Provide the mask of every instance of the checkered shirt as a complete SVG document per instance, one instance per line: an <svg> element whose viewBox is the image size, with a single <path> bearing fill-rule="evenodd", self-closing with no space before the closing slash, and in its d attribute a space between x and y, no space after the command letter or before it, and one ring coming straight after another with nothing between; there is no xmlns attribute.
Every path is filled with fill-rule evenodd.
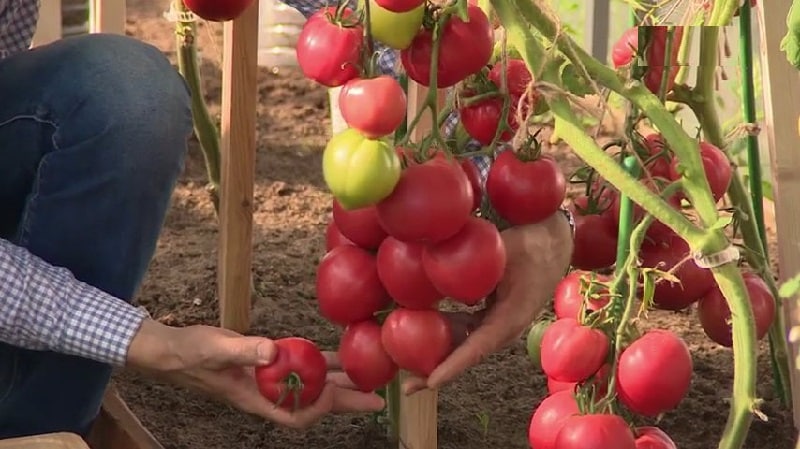
<svg viewBox="0 0 800 449"><path fill-rule="evenodd" d="M28 49L35 31L39 13L40 0L0 0L0 60L12 54Z"/></svg>

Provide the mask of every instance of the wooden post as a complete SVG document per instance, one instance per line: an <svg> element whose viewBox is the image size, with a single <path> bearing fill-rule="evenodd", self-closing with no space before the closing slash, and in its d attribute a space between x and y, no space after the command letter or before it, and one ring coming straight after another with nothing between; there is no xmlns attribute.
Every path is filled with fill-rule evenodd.
<svg viewBox="0 0 800 449"><path fill-rule="evenodd" d="M62 38L62 9L61 0L46 0L41 3L36 31L33 37L32 46L38 46L47 44L53 42Z"/></svg>
<svg viewBox="0 0 800 449"><path fill-rule="evenodd" d="M402 393L400 400L399 449L437 449L437 411L438 391L425 389L408 397ZM409 124L417 113L427 94L428 89L410 80L408 84L408 118ZM412 132L411 139L418 142L435 124L436 118L432 118L430 114L426 113ZM440 90L438 96L440 104L444 104L446 91ZM400 377L401 381L406 377L407 373L401 373Z"/></svg>
<svg viewBox="0 0 800 449"><path fill-rule="evenodd" d="M587 47L590 51L593 57L605 63L608 57L608 53L610 6L610 0L592 0L585 3L586 15L585 39Z"/></svg>
<svg viewBox="0 0 800 449"><path fill-rule="evenodd" d="M125 0L90 0L90 33L102 33L125 34L126 16L126 5ZM50 0L46 0L42 3L45 3Z"/></svg>
<svg viewBox="0 0 800 449"><path fill-rule="evenodd" d="M798 138L798 120L800 116L800 73L788 63L786 56L780 49L780 42L786 31L785 22L792 0L770 0L759 3L760 12L758 23L760 37L765 119L763 130L766 134L770 155L775 205L776 228L779 242L778 253L780 280L784 282L800 272L800 211L795 202L800 194L800 178L796 173L800 165L800 154L795 149ZM800 373L795 367L794 361L799 349L797 344L790 344L790 355L792 400L795 427L800 427ZM797 309L794 301L784 301L784 311L788 328L797 324Z"/></svg>
<svg viewBox="0 0 800 449"><path fill-rule="evenodd" d="M252 272L252 221L255 174L256 130L258 15L259 2L255 1L239 18L224 24L224 41L222 87L221 147L220 238L218 266L218 289L221 327L241 332L248 330L250 323Z"/></svg>

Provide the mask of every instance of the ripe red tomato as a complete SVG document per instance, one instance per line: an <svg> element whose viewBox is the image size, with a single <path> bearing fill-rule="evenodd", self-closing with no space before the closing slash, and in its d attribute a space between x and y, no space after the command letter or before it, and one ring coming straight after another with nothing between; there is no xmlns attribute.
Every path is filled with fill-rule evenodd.
<svg viewBox="0 0 800 449"><path fill-rule="evenodd" d="M655 329L647 332L640 338L629 345L620 356L617 369L616 386L620 402L633 412L650 417L672 410L680 403L690 388L693 366L689 349L682 339L670 331Z"/></svg>
<svg viewBox="0 0 800 449"><path fill-rule="evenodd" d="M322 392L325 385L327 372L327 363L324 356L316 345L307 339L296 337L275 340L277 351L275 358L269 365L255 367L255 378L259 391L264 397L277 406L289 410L296 410L304 408L314 403Z"/></svg>
<svg viewBox="0 0 800 449"><path fill-rule="evenodd" d="M630 64L633 60L636 54L638 47L638 27L633 27L626 30L615 43L612 48L612 53L611 57L614 65L617 68Z"/></svg>
<svg viewBox="0 0 800 449"><path fill-rule="evenodd" d="M184 0L185 6L196 15L206 20L218 22L228 21L238 18L253 2L253 0L228 0L224 1L214 0Z"/></svg>
<svg viewBox="0 0 800 449"><path fill-rule="evenodd" d="M640 427L636 429L636 433L637 437L635 442L636 444L635 449L678 449L673 440L662 430L656 427L648 427Z"/></svg>
<svg viewBox="0 0 800 449"><path fill-rule="evenodd" d="M583 270L595 270L609 267L615 263L618 238L610 214L584 214L572 207L575 226L574 247L570 264L575 268Z"/></svg>
<svg viewBox="0 0 800 449"><path fill-rule="evenodd" d="M469 217L468 221L457 234L450 238L425 247L423 251L422 262L426 274L437 290L445 296L468 305L475 305L492 292L502 278L506 264L506 249L498 230L491 222L481 218Z"/></svg>
<svg viewBox="0 0 800 449"><path fill-rule="evenodd" d="M377 264L378 276L389 294L398 305L411 309L431 309L444 297L434 286L423 269L422 259L424 246L420 243L410 242L403 242L392 237L387 237L378 249L377 258Z"/></svg>
<svg viewBox="0 0 800 449"><path fill-rule="evenodd" d="M410 164L402 173L399 181L391 194L377 205L379 221L388 234L402 241L437 242L453 236L464 226L471 214L474 201L472 188L464 171L457 163L441 158L434 158L421 164Z"/></svg>
<svg viewBox="0 0 800 449"><path fill-rule="evenodd" d="M532 161L523 161L512 151L504 151L498 155L488 174L486 182L486 191L492 206L501 217L513 225L531 224L539 222L549 217L559 209L566 193L566 180L556 161L546 155Z"/></svg>
<svg viewBox="0 0 800 449"><path fill-rule="evenodd" d="M401 368L417 375L427 377L451 352L452 339L450 324L442 313L437 310L415 310L399 308L392 311L385 320L382 327L381 338L383 346L394 362Z"/></svg>
<svg viewBox="0 0 800 449"><path fill-rule="evenodd" d="M663 136L657 133L651 133L644 138L644 147L648 153L645 157L646 168L650 175L655 178L661 178L668 181L673 181L678 178L672 173L671 163L673 156L671 152L668 148Z"/></svg>
<svg viewBox="0 0 800 449"><path fill-rule="evenodd" d="M407 111L407 101L405 93L397 80L390 76L384 75L369 79L354 79L346 83L341 90L339 96L339 108L345 122L351 127L371 139L379 138L394 133L406 117Z"/></svg>
<svg viewBox="0 0 800 449"><path fill-rule="evenodd" d="M355 246L344 245L336 248L326 254L322 259L317 270L316 289L321 316L336 324L345 325L373 318L374 314L389 304L390 299L378 276L375 257L365 250Z"/></svg>
<svg viewBox="0 0 800 449"><path fill-rule="evenodd" d="M665 62L666 41L668 32L668 26L651 26L651 37L645 57L647 68L643 81L648 89L655 94L659 93ZM612 49L612 60L616 68L631 63L638 49L638 27L632 27L624 32L620 38L614 45ZM680 67L677 60L683 34L683 26L676 26L673 36L670 57L667 63L669 67L666 91L670 91L674 85L675 78Z"/></svg>
<svg viewBox="0 0 800 449"><path fill-rule="evenodd" d="M555 449L555 444L556 436L563 426L565 421L570 417L574 415L578 415L580 411L574 396L573 392L567 390L555 393L545 398L535 410L530 421L528 433L528 439L530 447L534 449Z"/></svg>
<svg viewBox="0 0 800 449"><path fill-rule="evenodd" d="M656 268L662 271L670 271L677 263L685 261L672 273L680 282L672 283L665 279L658 282L655 287L654 300L654 305L660 309L677 311L685 309L694 303L709 291L716 284L710 270L698 267L693 260L684 261L690 252L689 245L677 235L673 235L661 242L650 242L646 241L642 244L639 255L643 267Z"/></svg>
<svg viewBox="0 0 800 449"><path fill-rule="evenodd" d="M497 13L492 13L492 24L494 29L500 28L501 24L496 14ZM470 5L479 6L479 4L478 0L468 0L468 4Z"/></svg>
<svg viewBox="0 0 800 449"><path fill-rule="evenodd" d="M518 99L524 96L529 86L533 81L533 77L523 59L507 59L506 64L506 84L507 90L512 99ZM498 63L493 66L488 75L488 79L494 83L497 87L501 87L502 83L502 64Z"/></svg>
<svg viewBox="0 0 800 449"><path fill-rule="evenodd" d="M351 9L346 9L339 24L334 22L336 7L325 7L311 16L304 25L295 45L298 64L306 77L327 87L338 87L359 76L363 31L362 26L354 20L354 15Z"/></svg>
<svg viewBox="0 0 800 449"><path fill-rule="evenodd" d="M733 175L733 169L729 160L723 151L712 144L707 142L699 142L701 158L705 174L709 183L712 194L715 200L718 201L724 196L727 191ZM672 179L680 179L679 163L678 159L674 158L670 167Z"/></svg>
<svg viewBox="0 0 800 449"><path fill-rule="evenodd" d="M459 109L459 115L462 125L469 136L485 146L491 144L494 138L501 121L504 101L501 97L493 97L482 100ZM502 133L499 138L499 142L507 142L513 138L519 126L515 119L516 113L516 107L512 101L506 122L509 128Z"/></svg>
<svg viewBox="0 0 800 449"><path fill-rule="evenodd" d="M725 347L732 347L731 311L723 294L715 284L713 288L699 300L697 312L701 324L706 335L713 341ZM757 275L746 271L743 275L755 321L757 339L762 339L768 332L776 314L775 300L765 282Z"/></svg>
<svg viewBox="0 0 800 449"><path fill-rule="evenodd" d="M397 13L401 13L410 11L416 8L425 3L425 0L375 0L376 4L385 9Z"/></svg>
<svg viewBox="0 0 800 449"><path fill-rule="evenodd" d="M491 59L494 43L493 29L485 13L478 6L470 5L468 9L469 21L465 22L456 16L452 16L442 30L439 46L439 57L437 67L437 85L439 89L450 87L481 70ZM429 87L433 42L432 30L423 30L414 39L409 47L401 51L401 62L410 79L425 87ZM463 50L469 48L469 57L465 56Z"/></svg>
<svg viewBox="0 0 800 449"><path fill-rule="evenodd" d="M325 244L326 252L330 251L335 248L339 246L346 245L356 245L342 234L338 227L333 219L331 219L328 224L326 228L325 240Z"/></svg>
<svg viewBox="0 0 800 449"><path fill-rule="evenodd" d="M473 196L473 210L477 210L481 205L483 194L483 190L481 182L481 177L479 169L473 161L469 159L466 159L461 162L461 166L467 176L467 178L472 188Z"/></svg>
<svg viewBox="0 0 800 449"><path fill-rule="evenodd" d="M340 340L338 355L344 371L353 382L361 391L370 392L386 385L394 378L398 371L398 367L386 352L381 342L381 326L372 319L347 326Z"/></svg>
<svg viewBox="0 0 800 449"><path fill-rule="evenodd" d="M542 368L546 375L555 380L569 382L579 382L589 378L602 367L609 349L609 341L607 336L600 330L581 325L574 318L563 318L557 320L547 328L543 336L541 345L542 351L541 356Z"/></svg>
<svg viewBox="0 0 800 449"><path fill-rule="evenodd" d="M555 439L555 449L636 449L634 436L626 421L621 416L610 414L589 414L573 416L565 420Z"/></svg>
<svg viewBox="0 0 800 449"><path fill-rule="evenodd" d="M607 289L603 286L595 284L589 284L590 280L603 283L611 281L611 277L605 275L579 270L575 270L570 273L559 282L556 287L553 298L554 311L557 319L567 318L578 319L581 307L588 292L590 298L586 302L585 310L588 312L597 311L609 303L610 297ZM584 287L584 282L589 286L589 292ZM598 297L590 297L594 295Z"/></svg>
<svg viewBox="0 0 800 449"><path fill-rule="evenodd" d="M562 391L569 391L574 392L578 385L590 383L595 387L595 399L604 396L607 392L610 371L611 369L607 363L601 367L601 369L590 378L582 382L565 382L556 380L548 377L547 382L548 393L553 394Z"/></svg>
<svg viewBox="0 0 800 449"><path fill-rule="evenodd" d="M362 248L369 250L374 250L378 248L382 241L386 238L387 234L379 224L377 212L375 206L370 206L358 209L348 210L344 209L338 201L334 198L333 203L333 218L339 230L346 238Z"/></svg>
<svg viewBox="0 0 800 449"><path fill-rule="evenodd" d="M675 234L667 225L655 219L652 224L647 228L646 235L647 239L653 242L661 242L670 240ZM619 223L621 201L619 201L619 193L615 192L616 197L612 203L611 208L611 214L615 219L616 227ZM640 205L633 203L633 223L639 223L646 214L645 210ZM680 199L676 194L667 199L668 204L677 210L681 210L681 206ZM660 191L656 186L657 183L644 178L641 182L653 192L658 192Z"/></svg>

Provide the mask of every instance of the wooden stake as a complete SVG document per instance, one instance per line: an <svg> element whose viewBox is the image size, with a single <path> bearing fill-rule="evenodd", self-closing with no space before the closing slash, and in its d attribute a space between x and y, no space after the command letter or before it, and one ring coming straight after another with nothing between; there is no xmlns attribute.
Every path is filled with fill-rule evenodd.
<svg viewBox="0 0 800 449"><path fill-rule="evenodd" d="M0 440L0 449L89 449L85 442L76 434L68 433L53 433L48 434L25 437L2 440Z"/></svg>
<svg viewBox="0 0 800 449"><path fill-rule="evenodd" d="M795 148L799 137L797 124L800 117L800 75L797 69L790 65L785 55L780 49L780 42L786 31L785 22L792 0L771 0L758 3L761 10L758 23L760 36L765 118L763 130L766 134L770 155L775 205L775 217L778 240L778 257L781 283L800 272L800 210L794 203L800 195L800 177L796 174L800 163L800 155ZM797 343L790 346L791 385L795 428L800 426L800 373L795 367L794 361L799 349ZM790 300L784 302L784 312L788 329L798 324L796 303Z"/></svg>
<svg viewBox="0 0 800 449"><path fill-rule="evenodd" d="M240 17L224 24L224 38L221 137L220 241L218 267L218 288L221 326L241 333L250 327L252 273L252 224L254 185L255 180L257 73L258 13L259 2L255 1Z"/></svg>
<svg viewBox="0 0 800 449"><path fill-rule="evenodd" d="M90 33L102 33L125 34L126 16L126 4L125 0L90 0ZM45 0L43 4L48 2L50 0Z"/></svg>
<svg viewBox="0 0 800 449"><path fill-rule="evenodd" d="M112 383L107 389L104 397L101 411L93 426L92 430L87 440L92 449L165 449L143 425L122 399Z"/></svg>

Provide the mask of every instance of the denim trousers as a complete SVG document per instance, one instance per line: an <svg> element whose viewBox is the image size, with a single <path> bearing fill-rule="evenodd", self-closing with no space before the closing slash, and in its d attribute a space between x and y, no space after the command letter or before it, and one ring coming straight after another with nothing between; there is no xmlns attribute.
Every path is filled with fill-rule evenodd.
<svg viewBox="0 0 800 449"><path fill-rule="evenodd" d="M77 278L129 303L133 299L153 254L176 181L183 168L187 141L192 125L189 91L178 72L158 49L134 39L115 35L96 34L69 38L0 60L0 236L28 250L53 265L69 268ZM112 367L91 360L49 352L31 351L0 343L0 439L57 431L70 431L85 435L97 415Z"/></svg>

